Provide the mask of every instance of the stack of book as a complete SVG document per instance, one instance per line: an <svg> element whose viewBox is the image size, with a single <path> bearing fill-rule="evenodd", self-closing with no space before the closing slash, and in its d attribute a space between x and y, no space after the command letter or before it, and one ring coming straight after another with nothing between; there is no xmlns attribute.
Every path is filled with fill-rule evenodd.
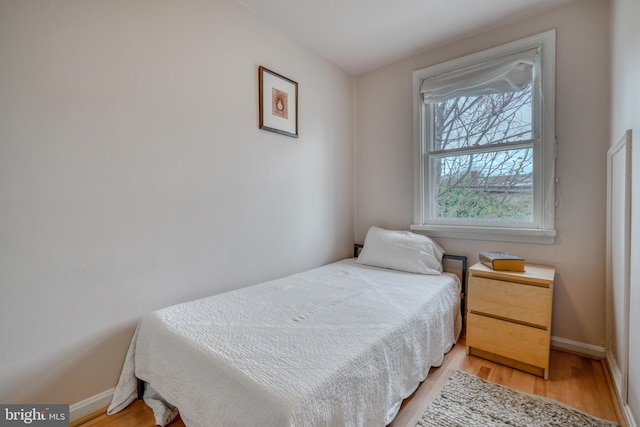
<svg viewBox="0 0 640 427"><path fill-rule="evenodd" d="M480 252L479 257L480 262L490 268L497 270L509 271L524 272L525 270L525 260L518 256L503 252Z"/></svg>

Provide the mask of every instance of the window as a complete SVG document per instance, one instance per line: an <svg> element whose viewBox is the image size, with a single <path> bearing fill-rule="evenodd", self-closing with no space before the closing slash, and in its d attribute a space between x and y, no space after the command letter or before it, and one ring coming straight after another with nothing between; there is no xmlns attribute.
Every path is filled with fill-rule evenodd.
<svg viewBox="0 0 640 427"><path fill-rule="evenodd" d="M431 236L542 243L553 243L555 236L554 222L555 168L554 105L555 31L548 32L414 72L415 192L414 224L411 229L427 231Z"/></svg>

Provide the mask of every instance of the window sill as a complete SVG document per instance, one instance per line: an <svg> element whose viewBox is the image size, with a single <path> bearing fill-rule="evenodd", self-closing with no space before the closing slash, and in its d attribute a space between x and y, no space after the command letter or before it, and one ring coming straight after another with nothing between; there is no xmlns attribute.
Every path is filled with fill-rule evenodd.
<svg viewBox="0 0 640 427"><path fill-rule="evenodd" d="M530 229L478 227L436 225L414 225L410 226L411 230L427 234L431 237L450 238L472 240L482 240L545 244L554 244L556 234L555 230L537 230Z"/></svg>

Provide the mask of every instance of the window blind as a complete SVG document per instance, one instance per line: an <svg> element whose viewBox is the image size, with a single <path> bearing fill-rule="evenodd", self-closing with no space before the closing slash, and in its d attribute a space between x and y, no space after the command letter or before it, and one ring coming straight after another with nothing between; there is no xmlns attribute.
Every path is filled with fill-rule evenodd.
<svg viewBox="0 0 640 427"><path fill-rule="evenodd" d="M424 79L421 85L421 91L424 103L437 103L461 96L476 96L520 91L533 81L533 68L539 53L539 48L533 48L473 66Z"/></svg>

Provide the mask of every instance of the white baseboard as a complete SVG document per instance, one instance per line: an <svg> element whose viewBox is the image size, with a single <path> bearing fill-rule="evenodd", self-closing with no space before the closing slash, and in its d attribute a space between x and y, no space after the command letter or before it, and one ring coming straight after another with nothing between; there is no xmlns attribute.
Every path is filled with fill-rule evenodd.
<svg viewBox="0 0 640 427"><path fill-rule="evenodd" d="M625 377L619 365L617 360L609 348L606 353L606 358L607 366L613 384L614 390L617 396L619 401L622 402L626 400L626 384Z"/></svg>
<svg viewBox="0 0 640 427"><path fill-rule="evenodd" d="M607 351L606 356L606 365L613 384L613 388L621 410L626 423L627 427L638 427L638 426L629 406L626 401L626 392L623 391L626 387L626 382L623 378L623 375L616 359L611 351Z"/></svg>
<svg viewBox="0 0 640 427"><path fill-rule="evenodd" d="M88 398L80 402L70 405L69 412L70 410L69 417L71 422L76 421L99 410L109 406L116 388L111 389Z"/></svg>
<svg viewBox="0 0 640 427"><path fill-rule="evenodd" d="M571 340L559 337L551 336L551 346L555 348L569 351L577 353L596 358L603 359L605 356L605 348L601 346L597 346L581 342Z"/></svg>
<svg viewBox="0 0 640 427"><path fill-rule="evenodd" d="M627 427L638 427L638 425L635 420L630 408L628 405L624 404L625 405L622 405L623 416L625 417L625 421L627 425Z"/></svg>

